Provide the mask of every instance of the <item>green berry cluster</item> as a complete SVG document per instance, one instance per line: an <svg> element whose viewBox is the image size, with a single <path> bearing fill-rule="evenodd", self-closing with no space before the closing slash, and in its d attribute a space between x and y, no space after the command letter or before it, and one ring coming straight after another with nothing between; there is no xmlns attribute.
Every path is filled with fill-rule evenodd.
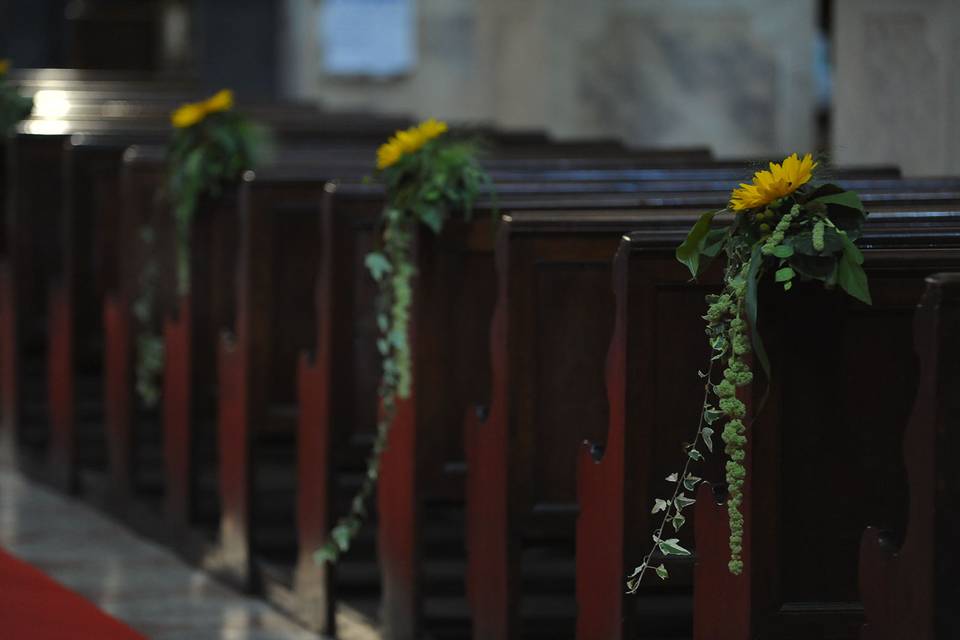
<svg viewBox="0 0 960 640"><path fill-rule="evenodd" d="M825 244L825 224L822 219L815 222L812 232L812 244L814 249L819 252L824 250Z"/></svg>
<svg viewBox="0 0 960 640"><path fill-rule="evenodd" d="M789 212L784 215L777 224L770 235L766 239L761 248L762 255L771 255L775 249L784 239L786 232L796 217L800 215L801 211L800 205L794 204Z"/></svg>
<svg viewBox="0 0 960 640"><path fill-rule="evenodd" d="M749 261L731 270L734 275L728 278L724 292L710 304L706 318L711 325L707 332L723 331L723 340L714 339L714 348L721 344L724 349L725 365L721 380L713 388L719 409L727 422L721 434L727 456L726 473L729 495L727 502L730 526L730 571L735 574L742 573L742 555L743 517L740 509L743 498L743 487L746 471L744 466L746 438L746 428L743 422L746 412L746 406L736 395L737 388L749 384L754 377L744 357L751 351L747 324L743 318L746 282L749 271ZM789 226L789 218L785 224L782 219L777 228Z"/></svg>
<svg viewBox="0 0 960 640"><path fill-rule="evenodd" d="M727 456L726 473L729 495L727 502L730 526L730 557L729 567L732 573L739 574L743 569L742 556L743 517L741 508L743 499L743 488L746 471L744 466L746 439L746 428L743 422L746 414L746 405L736 397L737 388L752 383L753 374L745 359L751 348L747 322L743 318L746 295L746 283L749 276L750 261L738 260L728 267L725 287L720 295L708 297L708 310L704 317L708 322L707 332L716 357L720 357L724 364L722 378L712 388L717 400L717 406L726 424L721 434ZM791 212L783 216L767 242L772 243L788 228L795 213Z"/></svg>

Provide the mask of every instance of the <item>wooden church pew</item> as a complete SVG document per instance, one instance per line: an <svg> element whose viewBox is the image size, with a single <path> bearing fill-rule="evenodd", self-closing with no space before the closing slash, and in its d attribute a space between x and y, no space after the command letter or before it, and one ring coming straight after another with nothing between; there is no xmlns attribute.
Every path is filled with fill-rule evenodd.
<svg viewBox="0 0 960 640"><path fill-rule="evenodd" d="M919 378L916 397L903 440L903 458L906 468L909 510L902 534L903 544L897 546L889 532L871 526L864 533L860 546L859 583L866 621L860 637L866 640L882 640L909 637L925 640L956 637L959 631L954 604L956 600L955 564L952 547L957 537L957 475L950 459L958 449L956 435L956 394L959 316L960 282L955 272L935 274L927 278L925 291L913 324L914 347L919 358Z"/></svg>
<svg viewBox="0 0 960 640"><path fill-rule="evenodd" d="M911 341L913 309L922 292L924 277L935 271L956 268L960 239L957 215L920 209L911 213L873 214L862 242L874 303L871 308L815 289L804 292L800 309L780 303L768 294L767 331L771 360L780 364L775 373L768 410L758 415L753 425L752 474L747 496L754 506L746 525L748 590L733 595L722 615L705 595L726 579L716 559L705 558L697 574L695 628L738 637L770 632L787 637L858 637L862 616L857 589L857 551L861 531L869 521L902 533L907 501L898 454L900 438L916 390L917 372ZM717 527L697 531L697 538L719 538L725 525L711 516L723 508L702 500L696 514ZM837 498L819 504L817 497L832 494ZM809 354L819 354L815 364Z"/></svg>
<svg viewBox="0 0 960 640"><path fill-rule="evenodd" d="M585 381L600 379L606 347L590 349L585 340L605 329L588 324L602 322L596 314L574 309L598 309L611 304L606 293L605 255L611 255L616 237L630 227L629 215L618 221L615 213L587 212L581 223L563 213L517 214L501 228L501 247L510 246L500 254L501 296L493 327L493 360L496 364L490 418L482 425L468 425L468 473L468 496L478 498L469 508L475 528L470 530L470 540L481 553L471 558L471 589L475 595L476 618L516 624L516 595L499 595L515 583L522 567L518 535L532 536L538 528L530 523L539 513L556 513L556 507L573 501L570 479L578 443L585 439L601 442L606 423L604 393L590 392ZM561 355L577 365L567 369L551 361ZM494 638L507 632L502 628L481 631ZM484 489L490 486L504 487L498 494ZM513 241L503 240L513 229L517 236ZM518 532L503 539L503 531L512 529ZM508 306L512 291L519 301ZM557 291L557 299L550 299L550 291ZM501 514L499 523L491 513Z"/></svg>
<svg viewBox="0 0 960 640"><path fill-rule="evenodd" d="M650 219L640 231L625 236L616 259L613 282L617 298L616 326L607 357L607 389L610 402L610 425L601 460L595 461L584 448L578 460L581 513L578 525L578 587L581 592L581 629L607 629L605 637L630 637L640 629L649 633L656 630L654 619L622 615L637 599L614 597L624 582L624 570L639 563L641 554L649 550L646 535L630 534L615 525L626 523L639 533L653 531L652 516L635 505L651 503L653 497L669 490L663 479L677 463L680 443L688 438L699 407L694 399L703 383L691 372L696 370L695 361L706 362L707 349L701 340L683 340L683 335L696 336L702 329L703 294L711 291L717 274L711 273L698 285L688 284L689 275L672 254L696 216L679 214L668 219ZM700 551L713 550L721 558L709 565L714 572L712 591L722 587L729 595L722 608L712 607L715 620L698 616L698 634L712 628L720 635L696 637L739 637L716 620L730 621L735 586L749 584L728 576L725 563L726 534L710 530L709 545L699 538L702 521L726 527L725 517L703 518L698 513L697 527ZM951 212L938 216L920 209L909 220L918 226L942 225L937 233L946 238ZM815 611L815 607L799 605L793 609L794 616ZM881 227L882 216L894 216L878 210L871 225ZM713 462L702 475L722 475ZM685 563L671 563L671 574L681 573ZM605 534L609 547L597 548L595 542ZM709 496L704 491L699 498L706 504ZM777 290L764 293L778 297ZM872 251L867 249L869 266Z"/></svg>

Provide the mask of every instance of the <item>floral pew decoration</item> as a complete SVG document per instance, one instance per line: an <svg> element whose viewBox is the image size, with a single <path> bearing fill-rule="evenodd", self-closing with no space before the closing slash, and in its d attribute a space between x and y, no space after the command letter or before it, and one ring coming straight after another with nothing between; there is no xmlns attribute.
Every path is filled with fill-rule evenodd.
<svg viewBox="0 0 960 640"><path fill-rule="evenodd" d="M22 95L18 91L9 81L8 75L11 68L11 63L9 59L0 59L0 130L5 134L9 134L17 124L30 116L33 109L33 99Z"/></svg>
<svg viewBox="0 0 960 640"><path fill-rule="evenodd" d="M414 127L398 132L378 149L376 178L386 187L386 202L381 218L381 247L366 256L365 266L378 285L377 322L380 333L377 346L382 359L382 370L378 393L380 405L376 436L362 485L353 498L349 511L332 530L328 542L315 554L318 561L334 562L349 549L366 516L366 505L376 485L382 455L387 445L390 428L395 418L399 401L409 398L413 376L411 348L408 336L414 282L417 274L413 243L418 226L422 224L439 236L446 220L454 216L470 221L480 189L491 187L491 181L479 164L479 150L476 143L454 139L449 133L447 124L431 118Z"/></svg>
<svg viewBox="0 0 960 640"><path fill-rule="evenodd" d="M796 281L821 281L826 289L840 288L854 298L871 305L868 282L862 266L863 256L857 245L867 214L857 194L833 184L816 181L818 164L809 153L801 158L795 153L780 163L770 163L769 169L756 172L751 183L734 188L727 208L702 214L675 254L696 279L714 258L721 255L725 258L720 294L707 296L706 331L712 355L706 373L704 398L696 433L685 447L682 470L665 478L674 487L669 498L656 498L651 512L664 514L653 535L653 547L627 579L628 591L635 593L649 569L665 580L669 572L663 563L652 567L655 552L665 557L690 555L676 537L664 537L668 525L677 533L685 522L684 509L694 504L693 491L702 479L691 472L694 465L714 450L714 437L718 429L724 446L729 526L730 573L742 574L743 515L741 509L745 479L746 406L737 396L737 388L749 385L755 377L747 358L751 353L770 379L770 364L758 332L758 285L769 273L788 293ZM713 226L716 216L733 213L733 222L719 229Z"/></svg>
<svg viewBox="0 0 960 640"><path fill-rule="evenodd" d="M234 111L234 96L231 90L223 89L206 100L182 105L171 114L171 123L174 129L168 152L168 172L166 190L174 220L175 236L177 295L187 295L190 289L190 230L201 197L219 197L225 186L238 182L244 171L254 168L264 161L271 146L270 134L265 128ZM139 395L147 406L155 406L160 395L159 379L164 360L164 347L162 339L150 330L150 325L155 309L159 267L155 260L148 259L140 276L140 296L134 304L134 314L140 322L142 329L137 341L137 387ZM154 244L155 234L151 226L142 229L142 238L148 249Z"/></svg>

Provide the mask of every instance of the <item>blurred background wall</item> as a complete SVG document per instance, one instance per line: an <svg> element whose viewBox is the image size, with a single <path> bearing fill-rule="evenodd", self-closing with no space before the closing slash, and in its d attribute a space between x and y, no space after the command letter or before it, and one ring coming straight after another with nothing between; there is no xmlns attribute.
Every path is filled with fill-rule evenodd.
<svg viewBox="0 0 960 640"><path fill-rule="evenodd" d="M440 117L517 128L544 128L559 138L618 137L638 146L710 146L723 157L765 156L810 149L825 150L844 163L897 163L913 174L957 173L960 163L952 152L960 135L960 71L953 62L960 50L960 2L949 0L0 0L0 53L21 67L70 66L195 76L204 90L233 86L242 100L291 99L318 101L328 108ZM383 76L332 73L326 57L333 38L342 46L350 39L326 24L332 4L361 8L401 1L411 7L413 63L401 71Z"/></svg>
<svg viewBox="0 0 960 640"><path fill-rule="evenodd" d="M814 65L817 3L812 0L590 0L419 0L418 5L418 64L412 73L387 80L341 79L324 73L321 43L309 26L298 35L299 50L306 59L289 85L293 93L315 97L336 108L392 109L422 115L488 120L507 127L545 127L559 137L618 136L640 146L686 146L707 144L723 155L752 155L811 147L815 142ZM286 0L299 25L317 24L321 3L311 0Z"/></svg>
<svg viewBox="0 0 960 640"><path fill-rule="evenodd" d="M841 0L836 3L836 34L837 70L833 125L833 154L838 161L849 163L896 162L908 173L919 175L960 174L960 66L960 3L956 0Z"/></svg>

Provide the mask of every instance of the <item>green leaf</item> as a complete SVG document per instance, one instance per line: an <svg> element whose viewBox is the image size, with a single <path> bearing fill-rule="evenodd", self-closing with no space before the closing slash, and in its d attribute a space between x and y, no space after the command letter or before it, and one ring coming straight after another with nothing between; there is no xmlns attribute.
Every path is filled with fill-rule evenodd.
<svg viewBox="0 0 960 640"><path fill-rule="evenodd" d="M857 193L850 191L842 191L840 192L816 197L808 201L808 204L815 203L821 203L827 205L835 205L864 212L864 206Z"/></svg>
<svg viewBox="0 0 960 640"><path fill-rule="evenodd" d="M704 411L704 420L708 425L712 425L719 419L725 415L722 411L713 408L709 408Z"/></svg>
<svg viewBox="0 0 960 640"><path fill-rule="evenodd" d="M418 215L421 221L432 230L435 234L439 234L442 229L444 221L442 212L439 208L433 207L425 207L418 211Z"/></svg>
<svg viewBox="0 0 960 640"><path fill-rule="evenodd" d="M662 511L666 511L669 505L669 501L659 498L655 498L655 504L651 511L651 514L655 514Z"/></svg>
<svg viewBox="0 0 960 640"><path fill-rule="evenodd" d="M702 455L696 448L690 450L688 453L688 457L696 461L699 461L703 459Z"/></svg>
<svg viewBox="0 0 960 640"><path fill-rule="evenodd" d="M673 517L671 520L671 523L674 528L675 532L678 532L685 522L685 518L682 514L678 512Z"/></svg>
<svg viewBox="0 0 960 640"><path fill-rule="evenodd" d="M676 250L676 258L689 269L694 278L699 274L700 266L700 256L703 251L713 218L722 210L703 213L691 229L683 243Z"/></svg>
<svg viewBox="0 0 960 640"><path fill-rule="evenodd" d="M388 259L382 253L376 252L370 252L365 258L365 266L370 273L374 280L378 282L382 280L385 274L391 272L392 267Z"/></svg>
<svg viewBox="0 0 960 640"><path fill-rule="evenodd" d="M857 240L861 236L864 222L866 218L866 214L856 210L843 207L835 207L827 213L828 220L835 226L835 230L846 234L853 240ZM832 226L828 224L828 229Z"/></svg>
<svg viewBox="0 0 960 640"><path fill-rule="evenodd" d="M330 563L335 563L339 557L339 550L332 544L328 544L318 550L314 554L314 561L319 564Z"/></svg>
<svg viewBox="0 0 960 640"><path fill-rule="evenodd" d="M862 254L856 246L847 238L848 244L838 263L837 276L837 282L847 294L867 304L872 306L872 299L866 274L861 266L863 258Z"/></svg>
<svg viewBox="0 0 960 640"><path fill-rule="evenodd" d="M714 433L713 429L709 427L704 427L701 431L701 436L709 452L713 453L713 444L712 437Z"/></svg>
<svg viewBox="0 0 960 640"><path fill-rule="evenodd" d="M696 502L695 499L687 497L682 493L675 498L674 502L678 512L684 508L693 504Z"/></svg>
<svg viewBox="0 0 960 640"><path fill-rule="evenodd" d="M690 556L690 552L679 544L679 538L671 538L673 539L662 540L658 541L657 545L660 551L666 555Z"/></svg>
<svg viewBox="0 0 960 640"><path fill-rule="evenodd" d="M703 247L701 251L701 255L712 258L718 255L725 245L729 233L727 229L711 229L706 236Z"/></svg>
<svg viewBox="0 0 960 640"><path fill-rule="evenodd" d="M684 478L683 483L684 487L689 491L691 491L695 488L696 484L702 480L702 478L689 474Z"/></svg>
<svg viewBox="0 0 960 640"><path fill-rule="evenodd" d="M673 483L677 482L678 478L678 474L679 473L675 472L666 477L667 482L673 482Z"/></svg>
<svg viewBox="0 0 960 640"><path fill-rule="evenodd" d="M627 585L628 593L636 593L640 583L640 577L647 565L645 561L644 563L636 567L631 575L627 579Z"/></svg>
<svg viewBox="0 0 960 640"><path fill-rule="evenodd" d="M668 572L664 565L661 563L655 570L657 575L661 580L665 580L669 577Z"/></svg>
<svg viewBox="0 0 960 640"><path fill-rule="evenodd" d="M842 238L844 242L844 253L849 256L852 261L859 265L862 265L864 261L864 257L860 249L853 242L850 238L844 235Z"/></svg>
<svg viewBox="0 0 960 640"><path fill-rule="evenodd" d="M789 267L783 267L785 268L778 269L775 274L775 282L785 282L790 280L794 278L795 274L794 270Z"/></svg>
<svg viewBox="0 0 960 640"><path fill-rule="evenodd" d="M837 194L844 192L845 190L839 186L833 183L824 183L815 188L812 192L808 193L804 202L808 203L821 197Z"/></svg>

